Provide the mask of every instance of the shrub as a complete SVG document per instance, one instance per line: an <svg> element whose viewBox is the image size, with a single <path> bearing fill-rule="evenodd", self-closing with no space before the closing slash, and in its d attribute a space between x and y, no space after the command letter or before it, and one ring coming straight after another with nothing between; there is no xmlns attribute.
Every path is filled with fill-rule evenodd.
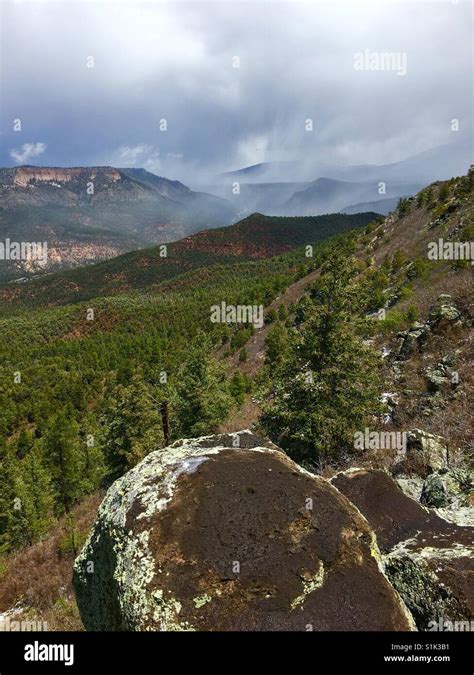
<svg viewBox="0 0 474 675"><path fill-rule="evenodd" d="M406 215L410 212L410 201L408 198L402 197L399 200L397 207L397 211L399 216L402 217Z"/></svg>
<svg viewBox="0 0 474 675"><path fill-rule="evenodd" d="M266 314L264 319L265 323L266 324L270 324L274 322L278 319L278 315L276 310L274 308L270 308Z"/></svg>

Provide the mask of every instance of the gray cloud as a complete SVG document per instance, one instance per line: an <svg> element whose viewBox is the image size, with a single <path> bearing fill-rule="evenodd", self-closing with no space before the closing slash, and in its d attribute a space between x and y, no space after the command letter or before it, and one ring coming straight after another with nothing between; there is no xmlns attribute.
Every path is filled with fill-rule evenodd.
<svg viewBox="0 0 474 675"><path fill-rule="evenodd" d="M2 3L2 164L10 164L17 147L33 146L40 137L47 147L40 160L49 165L107 164L143 166L166 176L196 183L215 173L262 161L303 159L345 164L391 162L469 134L472 115L471 18L469 2L264 2L77 2ZM407 74L400 76L393 70L355 70L354 54L364 52L405 54ZM13 131L13 119L21 118L22 131ZM459 119L460 132L451 131L451 119ZM304 130L307 119L313 120L313 132ZM160 119L167 119L167 131L160 131Z"/></svg>
<svg viewBox="0 0 474 675"><path fill-rule="evenodd" d="M10 156L16 163L21 164L28 162L29 160L38 156L45 152L46 148L46 144L39 142L35 143L25 143L19 148L13 148L10 152Z"/></svg>

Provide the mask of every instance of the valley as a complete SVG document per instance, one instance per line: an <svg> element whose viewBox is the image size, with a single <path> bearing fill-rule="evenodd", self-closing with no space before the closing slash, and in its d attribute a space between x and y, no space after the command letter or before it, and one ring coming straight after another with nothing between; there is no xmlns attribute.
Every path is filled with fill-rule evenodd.
<svg viewBox="0 0 474 675"><path fill-rule="evenodd" d="M69 271L58 274L51 289L40 282L36 296L20 295L4 303L0 319L0 424L3 439L0 478L6 495L14 489L26 506L22 512L8 511L8 500L2 505L0 612L18 606L15 617L40 616L54 627L82 628L71 586L71 566L93 521L104 487L164 441L157 402L168 399L172 439L189 438L218 431L231 434L249 426L272 439L312 472L329 478L352 467L388 472L406 489L422 491L429 476L438 477L437 469L427 469L421 456L399 466L390 450L351 449L350 432L380 424L369 408L352 422L353 400L346 411L343 399L337 406L338 426L347 421L347 434L327 441L328 455L309 454L294 441L280 422L273 428L273 419L288 387L298 386L299 374L287 375L295 367L291 350L313 334L321 315L313 310L335 259L345 304L351 298L341 330L360 330L378 365L364 376L364 387L378 396L389 391L386 433L404 433L421 444L431 437L439 448L449 447L449 465L442 477L454 492L443 508L447 518L468 519L469 482L467 468L473 441L468 428L468 393L472 385L472 267L469 260L428 260L427 251L431 241L466 239L472 236L473 190L472 174L429 186L384 219L374 214L283 219L255 215L230 227L199 233L169 246L179 264L169 276L161 277L158 249L126 255L82 270L78 294ZM264 306L263 326L211 321L212 306ZM38 581L27 589L15 579L19 568L27 570L35 561L40 577L46 565L50 571L45 589ZM304 398L297 399L306 419L322 408L326 425L334 412ZM331 383L345 377L352 354L347 350L344 370L331 370ZM60 482L56 463L62 452L70 477ZM111 285L103 286L103 275L101 265L110 270ZM384 306L383 320L366 318ZM189 267L190 253L199 257L200 264ZM453 369L460 376L455 386L449 383ZM118 439L126 439L126 454L119 451ZM354 269L350 282L344 281L348 266ZM306 257L307 245L313 245L313 258ZM361 367L362 353L350 368ZM285 411L289 424L296 412ZM314 395L305 388L298 396ZM455 478L463 475L461 490ZM92 307L94 320L87 318Z"/></svg>
<svg viewBox="0 0 474 675"><path fill-rule="evenodd" d="M5 307L10 309L21 304L38 306L71 303L102 295L115 295L141 289L153 290L160 283L196 269L267 258L290 251L308 241L315 242L366 224L378 216L374 212L349 215L337 214L315 217L271 217L255 214L231 226L202 231L178 241L129 253L95 265L25 281L0 285L0 295Z"/></svg>
<svg viewBox="0 0 474 675"><path fill-rule="evenodd" d="M469 2L280 2L39 1L1 0L0 239L0 675L40 670L88 673L142 669L165 653L186 654L193 668L204 648L225 642L249 669L247 642L257 643L266 667L297 644L336 671L408 672L414 668L457 674L472 672L469 633L474 627L474 207L472 13Z"/></svg>

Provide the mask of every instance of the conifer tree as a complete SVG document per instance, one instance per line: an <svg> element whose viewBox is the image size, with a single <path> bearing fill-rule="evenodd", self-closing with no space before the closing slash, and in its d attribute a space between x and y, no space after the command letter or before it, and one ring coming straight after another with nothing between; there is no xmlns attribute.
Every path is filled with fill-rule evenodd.
<svg viewBox="0 0 474 675"><path fill-rule="evenodd" d="M188 358L178 375L176 389L177 398L175 407L178 435L191 436L197 436L213 433L221 422L225 419L232 405L232 399L229 389L229 383L224 367L209 355L210 345L206 340L202 339L190 349Z"/></svg>
<svg viewBox="0 0 474 675"><path fill-rule="evenodd" d="M364 321L360 315L365 300L363 289L355 280L359 267L342 252L328 260L323 268L321 276L311 292L313 306L307 321L292 340L289 357L281 369L276 370L270 393L270 402L266 406L261 418L262 425L271 438L277 442L296 460L311 464L329 456L335 458L351 449L354 431L363 428L369 415L380 410L378 371L379 356L362 340L361 331Z"/></svg>
<svg viewBox="0 0 474 675"><path fill-rule="evenodd" d="M230 392L234 399L240 404L244 403L245 398L245 394L250 392L252 384L250 378L245 374L238 370L237 370L232 377L230 384Z"/></svg>
<svg viewBox="0 0 474 675"><path fill-rule="evenodd" d="M16 455L19 460L25 457L31 448L33 444L33 436L30 432L23 428L20 433L17 443Z"/></svg>
<svg viewBox="0 0 474 675"><path fill-rule="evenodd" d="M288 349L288 331L284 323L277 321L268 334L265 340L266 348L266 363L271 366L279 366L284 360L287 355Z"/></svg>
<svg viewBox="0 0 474 675"><path fill-rule="evenodd" d="M29 542L27 522L22 499L17 489L17 482L15 472L14 462L10 448L8 448L4 440L0 438L0 553L5 553L25 545Z"/></svg>
<svg viewBox="0 0 474 675"><path fill-rule="evenodd" d="M83 421L80 437L80 443L84 459L83 472L83 481L85 492L91 492L99 486L106 472L106 467L104 455L100 443L100 429L94 416L89 414Z"/></svg>
<svg viewBox="0 0 474 675"><path fill-rule="evenodd" d="M81 452L79 441L79 427L73 418L73 412L71 407L66 407L49 421L44 438L44 455L47 462L51 478L51 482L55 498L55 510L57 515L68 511L81 495L83 491L81 483L82 479L83 458Z"/></svg>
<svg viewBox="0 0 474 675"><path fill-rule="evenodd" d="M158 406L147 386L138 376L134 376L128 386L118 385L108 403L101 418L102 432L102 448L112 477L118 477L143 459L149 452L161 448L163 444L163 436L161 418Z"/></svg>
<svg viewBox="0 0 474 675"><path fill-rule="evenodd" d="M16 482L17 492L23 506L27 529L28 543L32 543L37 539L42 537L47 532L52 520L52 515L54 499L50 478L42 460L38 447L34 447L18 467L18 477Z"/></svg>

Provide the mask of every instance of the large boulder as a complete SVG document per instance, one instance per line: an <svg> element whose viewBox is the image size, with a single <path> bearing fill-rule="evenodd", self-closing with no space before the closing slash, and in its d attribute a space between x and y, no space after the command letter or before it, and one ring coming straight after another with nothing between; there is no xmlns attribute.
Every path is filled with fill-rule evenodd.
<svg viewBox="0 0 474 675"><path fill-rule="evenodd" d="M277 631L340 630L414 630L412 617L384 574L374 534L359 511L331 483L307 472L268 442L246 431L185 441L152 453L111 486L100 508L95 525L74 567L74 585L81 616L87 630L273 630Z"/></svg>
<svg viewBox="0 0 474 675"><path fill-rule="evenodd" d="M403 492L391 477L383 471L363 469L353 469L336 475L331 482L356 505L374 530L383 558L386 574L403 598L415 619L417 626L420 630L427 629L432 621L444 620L459 621L470 620L474 614L474 529L449 522L434 511L427 509Z"/></svg>

